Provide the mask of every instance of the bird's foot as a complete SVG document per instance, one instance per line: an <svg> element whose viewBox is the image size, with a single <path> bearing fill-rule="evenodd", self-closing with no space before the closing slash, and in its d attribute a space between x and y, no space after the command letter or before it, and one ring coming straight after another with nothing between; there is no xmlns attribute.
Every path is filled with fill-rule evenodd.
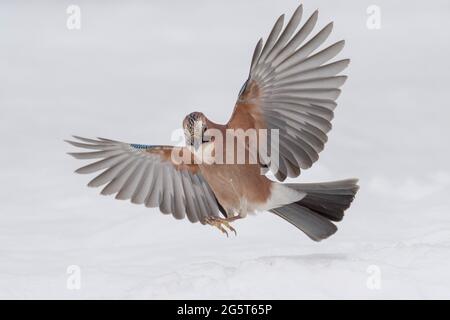
<svg viewBox="0 0 450 320"><path fill-rule="evenodd" d="M236 236L237 234L237 233L235 229L231 226L228 219L225 219L217 217L207 217L205 220L206 223L217 228L222 232L226 234L227 238L229 235L227 229L235 233Z"/></svg>

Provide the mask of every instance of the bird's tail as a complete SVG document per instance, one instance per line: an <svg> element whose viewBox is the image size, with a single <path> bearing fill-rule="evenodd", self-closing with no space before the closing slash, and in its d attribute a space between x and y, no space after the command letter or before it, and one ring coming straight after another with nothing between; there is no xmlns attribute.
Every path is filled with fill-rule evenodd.
<svg viewBox="0 0 450 320"><path fill-rule="evenodd" d="M329 237L337 231L337 227L330 221L341 221L344 215L344 211L349 207L355 196L359 188L357 179L348 179L339 181L319 183L293 184L283 184L283 185L300 192L306 193L305 197L298 201L284 206L269 210L294 225L316 242Z"/></svg>

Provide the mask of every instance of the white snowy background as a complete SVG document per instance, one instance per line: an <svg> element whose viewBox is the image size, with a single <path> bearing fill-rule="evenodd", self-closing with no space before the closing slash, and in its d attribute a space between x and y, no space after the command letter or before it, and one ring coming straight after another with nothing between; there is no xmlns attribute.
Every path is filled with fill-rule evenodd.
<svg viewBox="0 0 450 320"><path fill-rule="evenodd" d="M267 35L277 17L284 12L290 15L300 2L292 0L224 1L210 0L172 1L4 1L0 3L0 219L0 298L139 298L267 298L358 298L381 299L408 298L450 298L450 152L448 147L450 107L448 101L450 2L446 0L420 1L359 0L351 1L303 1L306 15L319 8L319 27L334 19L335 28L330 41L346 39L346 47L340 57L352 58L328 143L318 162L300 177L301 181L319 181L359 177L361 189L334 236L317 244L285 221L269 213L263 213L235 223L239 236L227 238L215 229L162 215L159 211L97 195L100 190L84 187L91 178L72 173L83 164L65 154L73 149L62 141L74 134L91 137L98 136L136 143L169 144L171 135L187 113L197 109L218 122L227 122L239 90L246 78L253 49L259 37ZM71 3L81 7L81 30L68 30L66 9ZM377 4L381 10L381 30L369 30L366 25L368 5ZM81 289L67 289L67 268L72 265L80 266Z"/></svg>

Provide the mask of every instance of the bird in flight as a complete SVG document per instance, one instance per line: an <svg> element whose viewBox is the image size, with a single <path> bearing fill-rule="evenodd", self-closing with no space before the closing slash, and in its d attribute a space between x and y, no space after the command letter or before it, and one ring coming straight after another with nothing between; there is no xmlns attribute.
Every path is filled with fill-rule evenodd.
<svg viewBox="0 0 450 320"><path fill-rule="evenodd" d="M333 23L328 24L318 32L313 31L318 19L317 10L302 24L303 8L300 4L284 28L284 14L279 17L265 42L261 38L254 49L248 78L239 93L231 118L226 124L216 124L200 112L194 112L186 116L183 122L186 146L147 145L127 143L101 138L91 139L75 136L73 141L66 140L73 146L91 150L69 154L78 159L96 159L91 163L78 169L76 173L87 174L102 171L87 185L91 187L104 186L100 194L107 195L115 194L115 198L150 207L158 207L163 214L171 214L177 219L187 218L190 222L214 226L227 235L229 231L237 233L231 223L254 212L268 211L290 222L315 242L324 239L338 231L334 222L342 221L345 210L350 206L359 187L356 179L317 183L281 183L288 177L298 177L302 169L309 169L319 158L318 154L324 149L340 90L347 77L339 74L350 64L348 59L334 59L344 47L344 40L327 46L322 46L332 31ZM243 161L238 161L239 150L244 150ZM252 131L256 132L256 143L251 143ZM235 132L244 132L244 140L238 137ZM270 180L266 174L270 170L275 178ZM233 142L229 148L228 140Z"/></svg>

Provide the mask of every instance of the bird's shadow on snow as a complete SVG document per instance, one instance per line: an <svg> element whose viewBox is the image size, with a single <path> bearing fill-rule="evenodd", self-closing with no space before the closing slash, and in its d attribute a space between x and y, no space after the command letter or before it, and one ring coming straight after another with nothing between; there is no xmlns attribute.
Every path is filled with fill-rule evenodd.
<svg viewBox="0 0 450 320"><path fill-rule="evenodd" d="M269 264L274 264L278 262L290 262L298 264L326 264L331 263L337 261L342 261L350 259L346 254L334 253L319 253L317 254L290 255L265 256L257 258L256 261Z"/></svg>

